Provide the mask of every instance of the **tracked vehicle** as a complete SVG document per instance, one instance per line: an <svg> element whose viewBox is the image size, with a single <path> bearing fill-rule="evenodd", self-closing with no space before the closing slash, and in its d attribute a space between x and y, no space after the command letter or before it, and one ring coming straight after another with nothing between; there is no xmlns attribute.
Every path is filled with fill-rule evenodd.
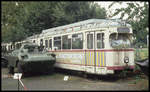
<svg viewBox="0 0 150 92"><path fill-rule="evenodd" d="M17 51L14 51L10 54L8 58L10 57L16 60L9 60L8 65L10 73L13 73L14 71L14 67L17 67L18 72L23 73L23 75L29 74L40 73L48 73L52 71L56 60L54 54L50 53L45 50L40 46L37 45L33 43L28 43L30 42L22 44L21 48Z"/></svg>

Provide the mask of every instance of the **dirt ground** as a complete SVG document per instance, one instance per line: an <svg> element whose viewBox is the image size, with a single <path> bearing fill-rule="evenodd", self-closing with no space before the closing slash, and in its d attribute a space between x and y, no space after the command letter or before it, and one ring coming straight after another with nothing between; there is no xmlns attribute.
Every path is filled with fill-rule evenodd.
<svg viewBox="0 0 150 92"><path fill-rule="evenodd" d="M143 75L139 75L123 78L112 77L108 76L92 75L88 75L88 77L79 76L78 74L67 73L63 71L56 71L52 74L44 75L39 75L26 77L22 79L21 79L26 89L20 84L19 86L19 90L58 90L62 91L67 90L87 90L85 91L94 90L98 90L102 91L109 90L113 91L114 90L128 90L126 91L133 90L149 90L149 79L147 76ZM18 90L18 81L12 78L13 75L8 74L8 70L6 68L2 68L1 71L1 87L3 91L10 90ZM64 77L67 76L68 76L68 80L66 81L64 81Z"/></svg>

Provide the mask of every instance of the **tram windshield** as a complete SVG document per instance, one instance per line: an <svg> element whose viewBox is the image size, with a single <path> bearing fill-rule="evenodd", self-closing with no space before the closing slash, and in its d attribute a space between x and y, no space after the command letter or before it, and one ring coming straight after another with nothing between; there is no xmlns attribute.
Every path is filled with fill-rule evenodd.
<svg viewBox="0 0 150 92"><path fill-rule="evenodd" d="M110 42L111 47L116 48L131 48L131 35L126 33L114 33L110 35L110 40L109 38Z"/></svg>

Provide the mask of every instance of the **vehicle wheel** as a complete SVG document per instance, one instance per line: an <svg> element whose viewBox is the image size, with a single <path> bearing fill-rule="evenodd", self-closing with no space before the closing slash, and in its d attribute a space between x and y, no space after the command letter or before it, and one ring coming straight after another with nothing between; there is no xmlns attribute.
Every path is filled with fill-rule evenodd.
<svg viewBox="0 0 150 92"><path fill-rule="evenodd" d="M9 72L10 74L14 74L14 67L10 66L9 67Z"/></svg>
<svg viewBox="0 0 150 92"><path fill-rule="evenodd" d="M51 75L52 74L54 73L54 67L53 67L49 70Z"/></svg>
<svg viewBox="0 0 150 92"><path fill-rule="evenodd" d="M7 61L2 59L1 64L2 67L7 67L8 63Z"/></svg>
<svg viewBox="0 0 150 92"><path fill-rule="evenodd" d="M17 59L15 67L17 67L19 62Z"/></svg>
<svg viewBox="0 0 150 92"><path fill-rule="evenodd" d="M20 63L17 64L18 71L19 73L23 73L23 70Z"/></svg>

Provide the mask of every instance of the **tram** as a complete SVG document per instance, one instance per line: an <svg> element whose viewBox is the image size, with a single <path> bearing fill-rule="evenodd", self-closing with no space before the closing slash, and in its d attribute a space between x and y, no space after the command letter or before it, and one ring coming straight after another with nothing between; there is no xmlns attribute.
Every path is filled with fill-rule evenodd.
<svg viewBox="0 0 150 92"><path fill-rule="evenodd" d="M56 56L56 62L55 66L61 68L74 70L83 71L88 73L97 74L104 74L102 75L110 74L114 74L116 70L117 71L123 70L127 68L133 70L135 65L134 60L134 49L132 48L132 44L133 36L132 38L133 33L132 29L130 25L121 20L105 19L91 19L83 21L82 21L58 27L47 29L42 31L42 33L38 39L39 45L44 45L46 49L50 52L54 53Z"/></svg>

